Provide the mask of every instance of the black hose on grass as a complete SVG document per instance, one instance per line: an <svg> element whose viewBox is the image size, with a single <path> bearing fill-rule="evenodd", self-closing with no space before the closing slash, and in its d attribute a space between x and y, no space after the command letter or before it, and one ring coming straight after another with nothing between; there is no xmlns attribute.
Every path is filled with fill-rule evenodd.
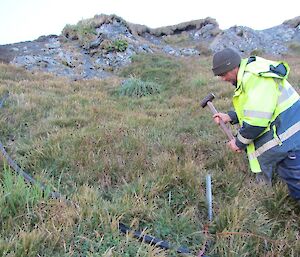
<svg viewBox="0 0 300 257"><path fill-rule="evenodd" d="M147 235L139 231L133 230L122 223L119 223L118 228L119 226L119 231L125 234L132 233L133 237L141 241L154 246L167 250L176 248L170 244L170 243L157 238L150 235ZM40 183L33 178L17 165L15 161L9 156L4 147L0 141L0 149L3 156L7 161L9 166L18 174L23 177L26 182L35 185L39 186L43 191L46 191L46 187L44 184ZM51 199L59 199L72 203L64 197L59 193L59 192L54 191L50 192ZM183 247L179 247L176 251L182 254L191 254L189 250ZM8 91L1 100L0 98L0 110L2 107L4 102L8 96ZM206 255L201 257L207 257Z"/></svg>
<svg viewBox="0 0 300 257"><path fill-rule="evenodd" d="M38 182L24 171L13 161L6 151L4 147L0 141L0 149L3 156L7 161L9 166L19 175L21 175L27 183L31 183L30 184L39 186L44 192L48 190L47 189L45 185L41 183ZM50 194L51 198L56 199L60 199L62 198L61 194L55 191L51 191Z"/></svg>
<svg viewBox="0 0 300 257"><path fill-rule="evenodd" d="M150 235L147 235L142 232L138 231L135 231L131 229L125 225L121 223L119 223L119 230L125 234L130 233L132 233L134 237L138 239L143 242L147 243L166 250L170 249L174 249L175 247L170 245L170 243L154 237ZM187 248L181 247L180 247L175 251L179 252L177 253L190 254L190 252Z"/></svg>
<svg viewBox="0 0 300 257"><path fill-rule="evenodd" d="M34 185L38 185L43 191L46 191L46 186L43 184L38 182L19 167L13 159L9 156L4 147L2 143L0 141L0 149L3 156L7 161L8 165L18 174L22 176L26 182ZM57 192L53 191L50 193L51 198L57 199L62 198L61 194ZM5 92L5 93L1 100L0 101L0 109L3 107L4 101L8 98L9 94L9 92Z"/></svg>

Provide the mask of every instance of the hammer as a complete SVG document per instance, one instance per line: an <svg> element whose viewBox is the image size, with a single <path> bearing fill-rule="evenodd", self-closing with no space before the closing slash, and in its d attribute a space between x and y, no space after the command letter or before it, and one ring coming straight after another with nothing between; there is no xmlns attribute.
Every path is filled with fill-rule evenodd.
<svg viewBox="0 0 300 257"><path fill-rule="evenodd" d="M211 93L205 97L201 102L200 104L203 108L207 106L208 106L213 114L215 114L219 112L217 111L212 103L212 101L215 97L215 95ZM234 138L234 136L232 134L231 130L227 127L222 119L220 119L219 124L221 128L224 132L228 138L230 140Z"/></svg>

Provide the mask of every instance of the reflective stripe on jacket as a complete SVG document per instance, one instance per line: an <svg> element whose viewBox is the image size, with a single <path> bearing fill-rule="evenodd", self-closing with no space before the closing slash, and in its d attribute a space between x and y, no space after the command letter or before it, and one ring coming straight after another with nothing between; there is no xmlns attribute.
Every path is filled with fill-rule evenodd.
<svg viewBox="0 0 300 257"><path fill-rule="evenodd" d="M272 172L274 165L286 156L288 151L295 149L300 149L300 106L299 95L287 80L290 68L287 63L270 61L259 57L251 57L248 59L242 59L238 73L237 80L237 85L233 99L233 103L241 128L237 136L238 143L247 145L247 152L251 170L254 172L259 172L263 171L268 173ZM255 131L255 127L260 134L252 136L248 131Z"/></svg>

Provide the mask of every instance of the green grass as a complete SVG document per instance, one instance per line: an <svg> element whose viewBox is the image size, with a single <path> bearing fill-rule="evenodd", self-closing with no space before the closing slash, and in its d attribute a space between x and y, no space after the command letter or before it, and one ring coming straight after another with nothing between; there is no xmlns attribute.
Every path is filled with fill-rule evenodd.
<svg viewBox="0 0 300 257"><path fill-rule="evenodd" d="M121 87L118 89L116 93L120 96L139 97L141 97L160 93L161 89L160 85L154 82L146 82L139 79L133 78L129 78L123 82Z"/></svg>
<svg viewBox="0 0 300 257"><path fill-rule="evenodd" d="M196 256L206 242L206 256L300 256L299 229L299 207L288 197L287 188L278 180L271 189L254 183L255 179L249 170L245 154L234 155L225 147L225 137L212 121L210 110L200 108L200 101L211 91L217 96L214 103L217 109L225 111L231 107L232 86L213 78L210 68L211 57L183 58L171 58L161 55L141 55L135 57L132 64L120 71L119 77L102 80L93 80L74 82L44 74L31 74L11 66L0 65L0 97L9 91L9 96L0 110L0 139L13 159L34 178L48 185L50 190L59 190L77 205L71 205L55 200L48 200L39 190L24 183L20 178L13 176L1 160L0 205L1 220L0 229L0 256L178 256L175 250L164 251L140 242L128 235L120 234L117 227L119 221L138 229L146 229L147 233L169 241L175 246L185 246ZM154 83L161 85L162 89L159 94L151 94L140 97L121 96L115 93L120 90L122 81L133 77L144 83ZM205 196L205 175L212 174L214 207L214 220L209 224ZM289 59L293 70L299 70L300 63L295 59ZM292 76L292 83L300 80L295 71Z"/></svg>
<svg viewBox="0 0 300 257"><path fill-rule="evenodd" d="M177 61L173 58L160 55L156 55L143 54L132 57L132 65L124 68L120 73L121 77L122 76L128 77L133 76L142 80L143 81L148 81L157 83L164 86L168 88L176 87L184 83L187 74L184 72L186 68L182 63Z"/></svg>

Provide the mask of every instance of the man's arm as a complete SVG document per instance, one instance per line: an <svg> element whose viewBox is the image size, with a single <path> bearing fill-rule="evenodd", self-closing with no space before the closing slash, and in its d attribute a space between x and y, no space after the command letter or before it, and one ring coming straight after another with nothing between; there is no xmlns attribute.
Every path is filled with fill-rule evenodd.
<svg viewBox="0 0 300 257"><path fill-rule="evenodd" d="M231 120L230 123L233 125L238 123L239 122L238 119L236 112L231 110L232 111L228 111L228 113L227 113Z"/></svg>
<svg viewBox="0 0 300 257"><path fill-rule="evenodd" d="M246 148L248 144L252 143L252 141L260 135L266 128L267 127L255 126L251 125L246 123L247 122L243 122L243 124L241 128L239 130L236 139L236 146L240 149L244 149Z"/></svg>

